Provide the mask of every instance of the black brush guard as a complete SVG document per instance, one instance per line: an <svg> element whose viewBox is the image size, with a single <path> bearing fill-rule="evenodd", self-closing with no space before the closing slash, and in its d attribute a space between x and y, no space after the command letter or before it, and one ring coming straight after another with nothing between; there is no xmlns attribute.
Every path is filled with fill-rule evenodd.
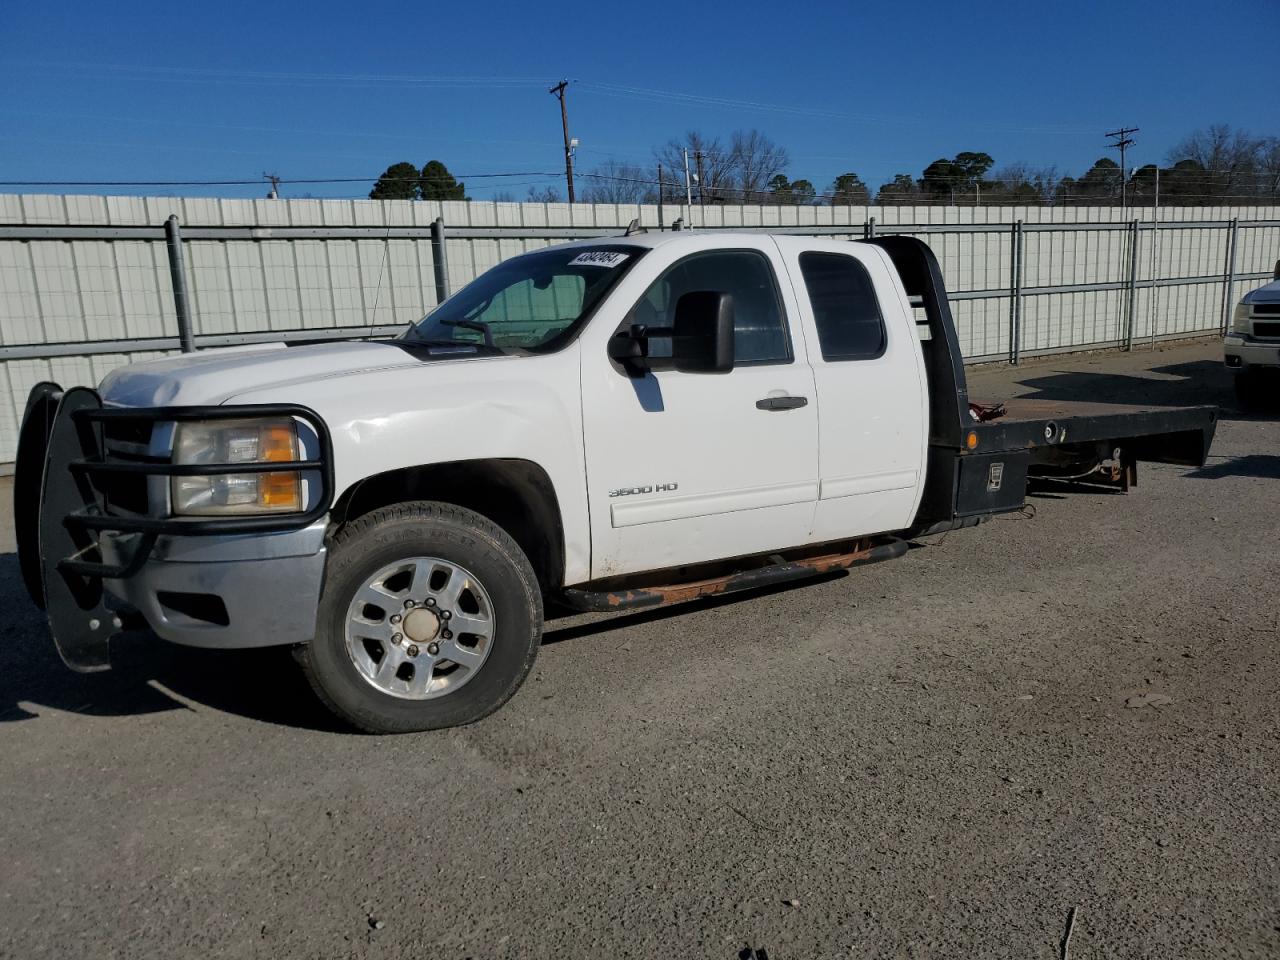
<svg viewBox="0 0 1280 960"><path fill-rule="evenodd" d="M287 404L137 408L104 408L97 391L43 382L31 390L24 416L15 468L14 507L16 537L22 578L34 602L46 612L55 644L66 665L82 673L108 669L110 639L122 628L118 613L109 605L103 582L131 577L143 567L161 535L199 536L278 532L303 528L324 517L332 504L334 488L331 438L321 417L309 408ZM240 419L285 415L302 421L314 431L319 447L317 459L287 462L176 464L155 458L125 459L111 457L104 442L103 427L112 420L154 424L197 420ZM146 481L148 477L203 476L254 472L294 472L318 478L319 493L308 493L316 502L308 511L244 517L188 518L146 516L109 507L105 482L126 473ZM103 532L115 533L119 559L108 559L100 544Z"/></svg>

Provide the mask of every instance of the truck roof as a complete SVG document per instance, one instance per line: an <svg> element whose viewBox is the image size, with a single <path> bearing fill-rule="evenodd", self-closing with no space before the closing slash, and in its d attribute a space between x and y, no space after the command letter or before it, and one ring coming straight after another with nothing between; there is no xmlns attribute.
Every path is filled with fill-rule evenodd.
<svg viewBox="0 0 1280 960"><path fill-rule="evenodd" d="M718 247L729 246L749 241L757 242L763 237L770 237L782 243L802 244L807 247L827 248L847 243L852 239L837 239L791 234L776 234L758 231L737 231L717 229L688 229L679 231L658 231L634 234L630 236L600 236L571 241L554 246L572 247L629 246L651 249L674 243L692 246Z"/></svg>

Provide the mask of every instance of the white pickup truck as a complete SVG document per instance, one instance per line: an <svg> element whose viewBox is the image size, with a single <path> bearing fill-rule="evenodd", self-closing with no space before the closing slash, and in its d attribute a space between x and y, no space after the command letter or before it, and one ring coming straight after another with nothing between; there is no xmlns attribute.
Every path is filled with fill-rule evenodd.
<svg viewBox="0 0 1280 960"><path fill-rule="evenodd" d="M40 384L30 393L14 483L20 559L30 594L45 609L62 659L78 671L107 668L111 635L137 622L175 643L223 648L292 644L315 691L340 717L369 732L424 730L474 721L497 708L521 686L539 649L544 608L603 611L666 603L852 567L903 554L908 540L1022 507L1029 474L1132 485L1139 460L1201 465L1213 437L1216 409L1121 407L1030 400L971 404L954 326L937 261L923 242L902 236L855 242L784 236L677 231L596 239L537 250L498 264L393 340L213 350L122 367L95 390Z"/></svg>
<svg viewBox="0 0 1280 960"><path fill-rule="evenodd" d="M1236 306L1232 324L1224 338L1224 358L1227 368L1231 370L1237 399L1246 407L1280 395L1280 388L1274 386L1268 395L1264 379L1268 374L1280 385L1280 261L1276 262L1274 282L1247 292Z"/></svg>

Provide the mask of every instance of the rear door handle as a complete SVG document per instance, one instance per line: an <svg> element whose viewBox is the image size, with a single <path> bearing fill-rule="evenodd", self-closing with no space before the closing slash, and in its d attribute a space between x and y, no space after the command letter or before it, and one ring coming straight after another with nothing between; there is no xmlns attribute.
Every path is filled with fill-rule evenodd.
<svg viewBox="0 0 1280 960"><path fill-rule="evenodd" d="M768 397L758 400L755 405L758 409L772 411L797 409L807 405L808 399L802 396L792 396L788 395Z"/></svg>

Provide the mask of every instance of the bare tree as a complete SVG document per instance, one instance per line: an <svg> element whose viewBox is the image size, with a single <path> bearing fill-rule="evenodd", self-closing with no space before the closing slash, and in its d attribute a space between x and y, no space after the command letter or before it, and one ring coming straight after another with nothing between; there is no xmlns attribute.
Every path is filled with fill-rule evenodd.
<svg viewBox="0 0 1280 960"><path fill-rule="evenodd" d="M1233 130L1227 125L1218 124L1193 133L1169 152L1168 161L1172 166L1181 161L1193 161L1203 172L1200 177L1202 199L1225 201L1253 196L1257 192L1260 154L1263 148L1263 141L1242 130Z"/></svg>
<svg viewBox="0 0 1280 960"><path fill-rule="evenodd" d="M586 185L579 191L582 201L592 203L638 203L646 200L650 194L656 195L654 185L648 182L654 178L640 166L610 159L593 168L589 173L580 174Z"/></svg>
<svg viewBox="0 0 1280 960"><path fill-rule="evenodd" d="M554 186L550 186L538 187L530 186L527 195L527 202L556 203L563 202L563 197L558 188Z"/></svg>
<svg viewBox="0 0 1280 960"><path fill-rule="evenodd" d="M733 202L732 190L736 186L732 159L718 138L691 130L681 139L673 139L654 151L655 162L662 165L664 182L678 182L683 188L684 152L687 148L691 174L699 175L699 160L701 168L700 177L695 190L701 190L700 199L706 202Z"/></svg>
<svg viewBox="0 0 1280 960"><path fill-rule="evenodd" d="M1037 204L1047 202L1055 196L1061 179L1055 166L1035 167L1024 162L1014 162L998 169L986 180L979 180L979 192L958 199L964 203L1023 204Z"/></svg>
<svg viewBox="0 0 1280 960"><path fill-rule="evenodd" d="M1258 152L1259 190L1267 198L1273 202L1280 200L1280 138L1270 137L1262 141Z"/></svg>
<svg viewBox="0 0 1280 960"><path fill-rule="evenodd" d="M767 193L766 186L773 177L784 172L789 164L789 157L785 149L757 130L736 131L732 134L729 152L732 163L737 189L743 203L763 202Z"/></svg>

